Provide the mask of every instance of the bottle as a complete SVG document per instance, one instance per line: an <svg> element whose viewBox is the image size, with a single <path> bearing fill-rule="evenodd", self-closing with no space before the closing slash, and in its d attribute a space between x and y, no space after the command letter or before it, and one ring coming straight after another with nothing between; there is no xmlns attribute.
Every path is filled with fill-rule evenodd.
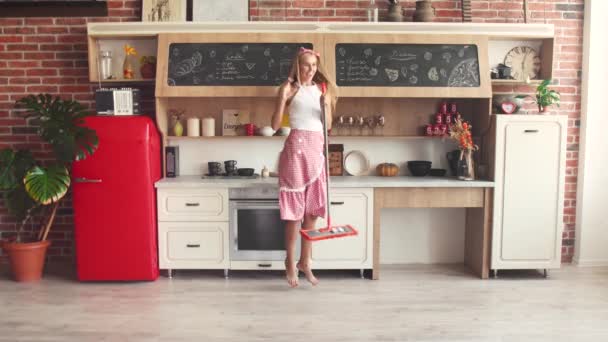
<svg viewBox="0 0 608 342"><path fill-rule="evenodd" d="M270 174L269 175L269 171L266 166L264 166L261 172L262 179L263 178L268 178Z"/></svg>
<svg viewBox="0 0 608 342"><path fill-rule="evenodd" d="M114 78L112 72L112 52L110 51L101 51L100 54L100 69L101 79L104 80L112 79Z"/></svg>

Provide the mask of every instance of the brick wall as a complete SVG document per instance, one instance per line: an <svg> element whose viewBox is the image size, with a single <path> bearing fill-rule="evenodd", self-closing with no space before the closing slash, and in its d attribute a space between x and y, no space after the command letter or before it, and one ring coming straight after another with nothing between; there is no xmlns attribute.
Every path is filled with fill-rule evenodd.
<svg viewBox="0 0 608 342"><path fill-rule="evenodd" d="M33 148L40 157L48 157L48 150L37 138L25 122L17 116L12 108L15 101L28 93L48 92L75 99L91 107L95 86L88 83L86 39L86 23L94 21L139 21L141 1L135 0L108 0L109 16L102 18L0 18L0 144L0 148L26 146ZM556 32L556 41L554 66L554 78L555 88L562 93L562 108L554 108L553 112L569 116L565 203L564 215L565 229L563 239L563 262L570 262L573 256L579 133L583 20L583 0L529 0L528 23L554 23ZM369 0L250 0L250 20L327 21L366 21ZM523 0L472 0L472 16L474 22L523 22ZM53 260L64 259L71 260L73 253L72 219L69 198L63 203L51 235L53 242L49 258ZM433 4L437 11L437 21L461 21L460 0L434 0ZM0 234L8 237L15 229L15 222L6 212L5 205L0 201ZM415 0L400 0L405 21L411 21ZM493 90L503 92L522 92L532 90L524 86L495 86ZM382 21L386 16L388 1L376 0ZM144 87L144 94L149 101L153 100L153 87Z"/></svg>

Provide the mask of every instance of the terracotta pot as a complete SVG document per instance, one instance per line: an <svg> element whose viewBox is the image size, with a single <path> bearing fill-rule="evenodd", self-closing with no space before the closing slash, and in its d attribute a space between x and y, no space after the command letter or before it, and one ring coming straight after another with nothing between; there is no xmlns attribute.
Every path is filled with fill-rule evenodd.
<svg viewBox="0 0 608 342"><path fill-rule="evenodd" d="M401 5L391 4L388 9L388 11L387 20L391 22L402 22L403 20L402 9Z"/></svg>
<svg viewBox="0 0 608 342"><path fill-rule="evenodd" d="M15 280L21 282L29 282L41 280L45 260L46 252L50 244L49 240L26 243L21 243L5 241L2 242L2 247L9 258L12 272Z"/></svg>
<svg viewBox="0 0 608 342"><path fill-rule="evenodd" d="M415 22L430 22L434 21L435 17L435 9L432 4L430 0L422 0L416 2L416 9L414 13L413 20Z"/></svg>
<svg viewBox="0 0 608 342"><path fill-rule="evenodd" d="M156 74L156 65L151 63L144 63L140 68L140 72L142 76L142 78L147 79L155 78Z"/></svg>

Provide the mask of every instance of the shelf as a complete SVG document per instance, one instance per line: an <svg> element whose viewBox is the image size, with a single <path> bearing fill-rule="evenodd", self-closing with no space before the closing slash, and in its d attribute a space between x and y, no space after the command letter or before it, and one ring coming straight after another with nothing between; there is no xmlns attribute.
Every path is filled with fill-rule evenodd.
<svg viewBox="0 0 608 342"><path fill-rule="evenodd" d="M396 136L386 135L382 136L378 135L373 136L359 135L345 136L347 135L329 135L328 139L338 139L342 138L349 139L379 139L383 138L392 139L417 140L432 139L449 139L449 136L413 136L415 135L407 136ZM166 139L170 141L191 140L206 140L229 139L253 139L257 140L270 139L283 139L287 136L269 136L271 137L263 136L217 136L205 137L201 136L197 137L180 136L182 137L172 136L166 136Z"/></svg>
<svg viewBox="0 0 608 342"><path fill-rule="evenodd" d="M92 83L104 83L102 84L111 83L149 83L151 84L155 82L155 79L112 79L110 80L92 81Z"/></svg>
<svg viewBox="0 0 608 342"><path fill-rule="evenodd" d="M494 85L537 85L539 84L544 80L540 79L536 79L532 80L528 83L525 81L520 80L504 79L492 79L491 82Z"/></svg>

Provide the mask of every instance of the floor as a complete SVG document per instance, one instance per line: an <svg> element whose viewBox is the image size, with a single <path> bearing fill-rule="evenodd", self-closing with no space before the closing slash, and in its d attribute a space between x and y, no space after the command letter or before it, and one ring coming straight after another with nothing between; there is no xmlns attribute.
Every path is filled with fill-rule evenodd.
<svg viewBox="0 0 608 342"><path fill-rule="evenodd" d="M608 268L580 268L568 266L550 272L547 280L538 271L502 271L497 279L483 280L472 277L459 266L451 265L383 267L380 281L362 280L357 272L318 272L321 283L315 288L307 284L301 275L299 288L289 290L280 272L232 272L229 279L224 279L221 271L178 271L171 280L161 276L157 282L119 283L77 283L71 274L49 270L40 283L22 284L11 281L7 269L0 270L0 341L311 341L491 341L608 341Z"/></svg>

